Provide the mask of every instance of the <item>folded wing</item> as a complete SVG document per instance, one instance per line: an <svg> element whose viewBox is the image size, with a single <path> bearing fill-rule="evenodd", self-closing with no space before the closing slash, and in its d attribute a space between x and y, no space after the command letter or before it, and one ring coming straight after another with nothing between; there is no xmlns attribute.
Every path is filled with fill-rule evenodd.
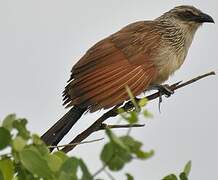
<svg viewBox="0 0 218 180"><path fill-rule="evenodd" d="M64 103L67 107L77 105L81 107L86 107L91 111L95 111L102 108L106 109L123 102L124 101L130 99L126 91L126 86L129 86L134 96L138 95L148 88L152 80L156 75L156 68L150 56L150 48L141 48L142 43L146 43L145 38L149 38L146 28L147 27L142 21L130 28L124 29L101 41L92 47L80 60L73 68L71 78L68 85L66 87L64 93ZM145 33L141 33L141 31L143 26Z"/></svg>

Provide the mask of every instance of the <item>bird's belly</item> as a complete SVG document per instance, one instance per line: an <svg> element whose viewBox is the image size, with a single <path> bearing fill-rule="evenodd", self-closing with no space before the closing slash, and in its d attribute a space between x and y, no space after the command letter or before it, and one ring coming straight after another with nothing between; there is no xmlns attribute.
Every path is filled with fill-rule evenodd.
<svg viewBox="0 0 218 180"><path fill-rule="evenodd" d="M181 53L179 56L172 53L169 54L164 56L158 61L155 61L160 63L157 63L157 69L158 69L156 78L153 80L152 84L160 84L167 80L169 77L171 75L178 69L180 68L184 61L185 57L185 53Z"/></svg>

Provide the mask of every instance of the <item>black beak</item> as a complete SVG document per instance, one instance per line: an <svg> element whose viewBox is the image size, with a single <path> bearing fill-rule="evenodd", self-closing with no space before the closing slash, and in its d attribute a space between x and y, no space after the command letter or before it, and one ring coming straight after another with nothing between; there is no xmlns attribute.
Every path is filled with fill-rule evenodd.
<svg viewBox="0 0 218 180"><path fill-rule="evenodd" d="M197 21L201 23L215 23L213 19L210 15L203 13L202 13L197 17L199 18L196 18Z"/></svg>

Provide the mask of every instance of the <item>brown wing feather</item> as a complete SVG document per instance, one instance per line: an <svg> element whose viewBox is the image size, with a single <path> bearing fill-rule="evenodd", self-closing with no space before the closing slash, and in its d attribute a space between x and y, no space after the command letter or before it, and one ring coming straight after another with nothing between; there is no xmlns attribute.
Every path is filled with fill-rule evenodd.
<svg viewBox="0 0 218 180"><path fill-rule="evenodd" d="M100 103L102 99L104 99L106 96L107 98L109 97L115 93L119 92L119 90L124 88L125 90L125 85L127 85L135 82L133 81L137 79L136 78L140 76L140 73L142 73L142 68L141 70L140 66L139 66L133 69L132 69L127 73L122 73L120 77L119 78L115 78L111 81L103 86L100 86L103 88L94 89L96 90L91 91L88 97L92 100L96 101L96 102Z"/></svg>
<svg viewBox="0 0 218 180"><path fill-rule="evenodd" d="M85 83L78 83L76 86L72 87L69 83L70 87L68 91L68 92L71 96L72 103L78 104L84 104L84 106L85 106L89 105L84 103L88 101L95 100L92 102L97 102L101 96L105 96L109 94L113 93L115 88L119 88L120 85L122 85L122 81L125 82L128 80L128 75L134 76L133 75L138 71L140 67L139 66L135 67L131 67L129 63L125 60L122 64L122 69L123 70L114 72L112 76L109 72L105 74L103 79L99 79L94 83L87 82ZM112 69L116 69L120 67L116 64L118 63L114 63L112 67ZM89 77L93 79L89 81L94 81L95 81L95 77L92 78L91 73ZM103 70L108 67L104 67L106 68L101 68L101 70Z"/></svg>
<svg viewBox="0 0 218 180"><path fill-rule="evenodd" d="M155 72L147 72L147 74L144 70L141 74L142 75L137 78L139 79L133 79L136 81L130 84L127 84L129 87L134 96L136 96L142 93L142 90L146 90L148 87L152 79L152 77ZM104 108L106 109L124 101L128 99L129 99L129 97L126 91L126 89L121 89L120 91L115 93L109 98L105 98L102 103L103 105L104 103ZM151 68L150 70L152 70Z"/></svg>
<svg viewBox="0 0 218 180"><path fill-rule="evenodd" d="M112 42L111 42L110 38L107 38L100 43L96 45L83 56L79 62L73 67L72 71L72 75L75 77L80 77L86 74L87 73L91 72L96 69L107 66L115 62L117 62L123 59L124 58L123 55L121 56L120 52L116 50L116 48Z"/></svg>
<svg viewBox="0 0 218 180"><path fill-rule="evenodd" d="M107 68L100 68L90 73L89 74L76 79L73 82L72 80L71 86L77 86L78 84L83 87L86 87L90 85L90 84L97 83L97 84L103 80L109 80L105 78L108 77L118 75L123 71L127 70L123 68L124 62L122 61L118 61L118 62L111 65L108 65ZM117 68L114 68L115 67Z"/></svg>
<svg viewBox="0 0 218 180"><path fill-rule="evenodd" d="M149 85L152 80L156 75L157 70L152 61L152 48L155 49L158 45L158 36L153 43L153 44L149 42L149 46L143 46L146 40L151 39L149 32L151 32L149 24L150 22L138 22L124 28L118 32L103 40L96 44L89 50L87 52L73 68L71 78L69 83L66 87L64 93L64 104L68 106L79 105L82 107L88 107L90 111L95 111L101 108L108 108L129 99L128 95L125 88L128 85L135 96L143 92Z"/></svg>

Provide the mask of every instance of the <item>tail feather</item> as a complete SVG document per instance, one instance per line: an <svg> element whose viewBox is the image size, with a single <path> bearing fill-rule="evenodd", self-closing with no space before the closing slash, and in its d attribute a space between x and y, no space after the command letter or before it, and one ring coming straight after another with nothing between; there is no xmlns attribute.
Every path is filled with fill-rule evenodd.
<svg viewBox="0 0 218 180"><path fill-rule="evenodd" d="M70 130L73 126L80 118L87 109L88 108L81 108L77 106L74 106L59 120L46 132L41 136L41 138L47 145L51 145L53 146L57 145Z"/></svg>

